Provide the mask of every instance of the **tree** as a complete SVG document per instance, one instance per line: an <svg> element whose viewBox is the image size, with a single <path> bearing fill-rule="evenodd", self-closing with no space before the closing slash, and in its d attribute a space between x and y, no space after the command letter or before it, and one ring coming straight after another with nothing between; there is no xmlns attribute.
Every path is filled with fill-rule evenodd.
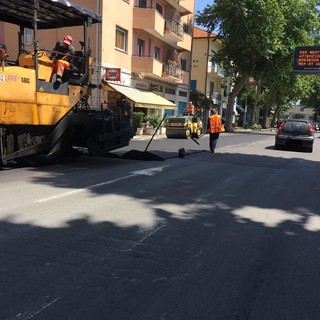
<svg viewBox="0 0 320 320"><path fill-rule="evenodd" d="M309 88L310 88L310 94L305 97L306 98L302 99L302 104L309 108L313 108L314 112L315 112L315 116L320 116L320 80L318 76L311 76L310 78L311 84Z"/></svg>
<svg viewBox="0 0 320 320"><path fill-rule="evenodd" d="M213 5L209 5L195 15L198 24L203 26L210 32L217 31L217 37L222 43L221 49L215 55L216 62L222 65L233 78L234 84L233 88L229 95L226 117L226 131L232 131L232 112L235 99L250 77L254 77L261 85L267 86L277 80L279 72L285 79L291 71L289 67L292 62L292 48L298 45L306 44L310 38L310 33L314 30L317 23L316 16L316 3L312 0L216 0Z"/></svg>
<svg viewBox="0 0 320 320"><path fill-rule="evenodd" d="M210 108L210 99L203 93L197 90L198 91L192 91L190 94L190 100L194 103L197 113L199 113L199 109L202 110L209 110Z"/></svg>

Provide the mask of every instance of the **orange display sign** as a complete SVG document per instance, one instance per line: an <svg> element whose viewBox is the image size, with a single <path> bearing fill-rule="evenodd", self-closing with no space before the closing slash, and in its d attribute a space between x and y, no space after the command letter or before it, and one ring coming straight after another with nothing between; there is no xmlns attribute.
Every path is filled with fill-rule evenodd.
<svg viewBox="0 0 320 320"><path fill-rule="evenodd" d="M297 47L295 51L294 58L294 72L296 73L307 74L320 74L320 46L306 46L304 47Z"/></svg>

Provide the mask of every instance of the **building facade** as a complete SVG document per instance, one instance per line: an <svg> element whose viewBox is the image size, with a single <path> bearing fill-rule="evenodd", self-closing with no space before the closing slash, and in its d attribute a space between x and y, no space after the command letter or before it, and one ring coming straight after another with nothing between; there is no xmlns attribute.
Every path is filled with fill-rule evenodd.
<svg viewBox="0 0 320 320"><path fill-rule="evenodd" d="M205 94L211 101L212 105L219 109L219 114L223 115L228 103L228 96L232 87L232 81L231 77L226 76L225 70L215 62L215 53L219 51L221 47L221 41L216 39L216 34L207 32L207 31L195 26L193 35L192 56L190 90L193 91L199 91ZM237 113L235 104L234 115L238 114Z"/></svg>
<svg viewBox="0 0 320 320"><path fill-rule="evenodd" d="M87 0L71 0L73 2L102 15L102 23L98 25L92 25L89 32L90 42L95 70L93 77L97 84L103 83L103 89L96 92L93 98L93 104L99 106L102 102L111 103L120 96L127 95L133 111L142 110L147 114L155 113L172 115L178 113L178 107L182 108L186 106L189 98L189 90L191 59L192 39L195 0ZM40 48L52 49L57 41L61 40L66 33L72 35L76 50L80 49L79 41L83 31L73 27L41 31L39 40ZM13 57L18 55L16 39L16 35L19 31L16 27L5 23L0 23L0 43L6 44L8 53ZM160 97L145 101L135 101L135 93L133 89L144 92L151 92ZM32 49L32 39L30 45L26 44L26 49ZM26 34L25 39L32 38L32 34Z"/></svg>

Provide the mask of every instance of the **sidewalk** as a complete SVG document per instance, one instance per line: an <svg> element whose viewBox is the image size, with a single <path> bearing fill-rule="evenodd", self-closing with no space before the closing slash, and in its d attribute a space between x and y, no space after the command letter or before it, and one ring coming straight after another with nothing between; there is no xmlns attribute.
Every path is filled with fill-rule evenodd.
<svg viewBox="0 0 320 320"><path fill-rule="evenodd" d="M258 130L246 129L239 127L235 128L233 133L242 133L261 134L266 134L275 135L276 133L276 128L271 128ZM142 134L144 135L138 135L134 136L133 140L150 140L152 137L152 135ZM166 136L167 135L163 134L162 135L156 134L153 139L155 140L162 139L166 138Z"/></svg>
<svg viewBox="0 0 320 320"><path fill-rule="evenodd" d="M275 135L277 131L277 129L275 128L271 128L258 130L246 129L239 127L238 128L234 128L236 134L237 133L245 133L260 134L264 134Z"/></svg>

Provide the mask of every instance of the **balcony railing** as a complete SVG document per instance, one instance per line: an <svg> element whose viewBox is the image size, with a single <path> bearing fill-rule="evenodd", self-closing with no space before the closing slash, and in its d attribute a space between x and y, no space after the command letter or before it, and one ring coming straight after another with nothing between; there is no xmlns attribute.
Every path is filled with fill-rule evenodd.
<svg viewBox="0 0 320 320"><path fill-rule="evenodd" d="M211 96L212 102L215 105L221 105L222 103L222 95L220 93L216 92L212 92Z"/></svg>
<svg viewBox="0 0 320 320"><path fill-rule="evenodd" d="M165 32L173 33L177 38L180 38L177 40L183 40L183 34L184 36L183 30L183 26L176 21L172 19L166 19L165 22Z"/></svg>
<svg viewBox="0 0 320 320"><path fill-rule="evenodd" d="M172 65L173 64L164 64L163 67L163 75L169 76L181 79L183 76L183 72L184 72L180 67Z"/></svg>
<svg viewBox="0 0 320 320"><path fill-rule="evenodd" d="M217 63L213 63L210 65L208 65L208 73L213 73L218 75L222 77L225 77L225 70L221 67L216 64Z"/></svg>

